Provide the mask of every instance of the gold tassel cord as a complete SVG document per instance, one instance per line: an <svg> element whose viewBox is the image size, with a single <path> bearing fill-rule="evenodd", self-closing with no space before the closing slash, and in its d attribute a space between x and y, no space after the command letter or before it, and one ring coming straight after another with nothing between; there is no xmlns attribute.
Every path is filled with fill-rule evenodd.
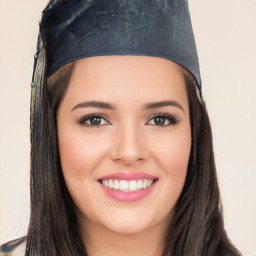
<svg viewBox="0 0 256 256"><path fill-rule="evenodd" d="M37 114L41 111L42 97L43 88L44 84L45 76L45 67L46 61L45 50L41 49L39 54L35 56L35 66L32 80L31 89L31 127L33 127Z"/></svg>

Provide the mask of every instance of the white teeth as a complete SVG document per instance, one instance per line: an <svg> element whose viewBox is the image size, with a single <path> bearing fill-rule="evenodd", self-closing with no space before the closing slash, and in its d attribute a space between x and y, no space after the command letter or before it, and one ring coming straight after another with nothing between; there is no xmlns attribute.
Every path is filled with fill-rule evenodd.
<svg viewBox="0 0 256 256"><path fill-rule="evenodd" d="M114 180L114 189L119 189L120 188L119 181L118 180Z"/></svg>
<svg viewBox="0 0 256 256"><path fill-rule="evenodd" d="M137 182L134 180L130 181L129 182L129 191L136 191L137 189Z"/></svg>
<svg viewBox="0 0 256 256"><path fill-rule="evenodd" d="M107 187L111 189L119 190L125 192L129 192L145 189L153 184L153 180L149 180L145 179L141 180L133 180L129 181L123 180L119 180L115 179L115 180L110 179L108 180L102 180L102 185Z"/></svg>
<svg viewBox="0 0 256 256"><path fill-rule="evenodd" d="M108 185L109 188L114 188L114 184L112 180L109 180L109 185L108 183L109 187Z"/></svg>
<svg viewBox="0 0 256 256"><path fill-rule="evenodd" d="M124 180L121 180L120 183L120 190L123 191L128 191L128 182Z"/></svg>
<svg viewBox="0 0 256 256"><path fill-rule="evenodd" d="M140 189L142 189L143 185L142 187L142 180L138 180L137 184L137 188Z"/></svg>
<svg viewBox="0 0 256 256"><path fill-rule="evenodd" d="M144 180L143 183L142 187L144 188L142 189L146 189L147 187L147 180Z"/></svg>

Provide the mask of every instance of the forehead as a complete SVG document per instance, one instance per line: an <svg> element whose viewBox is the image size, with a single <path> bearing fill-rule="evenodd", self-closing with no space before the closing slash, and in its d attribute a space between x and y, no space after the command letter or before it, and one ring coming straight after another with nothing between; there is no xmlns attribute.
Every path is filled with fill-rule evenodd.
<svg viewBox="0 0 256 256"><path fill-rule="evenodd" d="M187 100L185 84L179 66L170 60L156 57L140 56L99 56L97 57L87 58L77 61L65 98L73 101L78 100L95 98L95 100L110 101L114 101L117 99L127 101L131 100L140 102L162 100L165 98L183 102Z"/></svg>

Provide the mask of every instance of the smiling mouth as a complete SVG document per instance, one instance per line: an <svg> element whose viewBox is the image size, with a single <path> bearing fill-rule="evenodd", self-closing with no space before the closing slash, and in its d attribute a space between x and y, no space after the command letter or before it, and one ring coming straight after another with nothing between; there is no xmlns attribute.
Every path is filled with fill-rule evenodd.
<svg viewBox="0 0 256 256"><path fill-rule="evenodd" d="M99 180L99 181L103 186L108 188L111 189L124 192L136 192L134 191L144 190L152 186L158 179L146 179L132 180L128 180L110 179L106 179L102 180Z"/></svg>

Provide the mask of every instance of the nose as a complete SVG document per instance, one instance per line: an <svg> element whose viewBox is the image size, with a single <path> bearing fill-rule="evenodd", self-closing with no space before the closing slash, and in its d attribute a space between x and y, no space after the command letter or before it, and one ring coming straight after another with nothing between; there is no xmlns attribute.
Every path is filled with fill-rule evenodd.
<svg viewBox="0 0 256 256"><path fill-rule="evenodd" d="M127 166L131 166L139 163L140 162L144 162L147 157L148 152L144 141L141 132L140 133L138 126L137 128L131 125L123 127L120 127L117 131L115 135L114 133L114 141L111 152L111 157L113 161L122 163L123 165Z"/></svg>

